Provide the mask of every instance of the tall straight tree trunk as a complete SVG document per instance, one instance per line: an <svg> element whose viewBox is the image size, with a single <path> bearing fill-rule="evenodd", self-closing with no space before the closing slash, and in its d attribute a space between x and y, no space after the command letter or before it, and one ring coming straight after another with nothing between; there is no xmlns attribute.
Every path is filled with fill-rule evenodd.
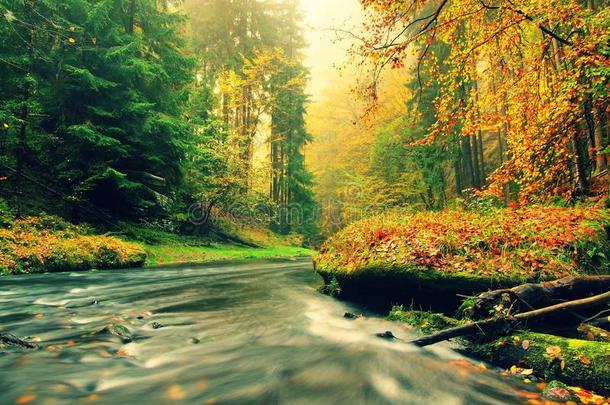
<svg viewBox="0 0 610 405"><path fill-rule="evenodd" d="M456 181L456 192L458 196L461 195L464 188L463 185L463 173L462 166L460 161L461 159L461 154L460 157L455 159L454 166L455 175Z"/></svg>
<svg viewBox="0 0 610 405"><path fill-rule="evenodd" d="M576 173L576 182L575 189L581 193L579 194L588 194L589 190L589 183L587 170L589 157L586 137L584 141L579 134L580 130L578 124L575 129L576 130L571 142L576 158L574 165L574 170ZM561 45L556 38L552 38L551 42L553 53L553 57L555 68L558 73L563 70L563 66L561 62ZM587 116L587 111L586 100L583 106L583 114L586 122L590 121Z"/></svg>
<svg viewBox="0 0 610 405"><path fill-rule="evenodd" d="M601 173L605 170L607 166L607 162L606 155L599 152L606 148L603 134L602 121L603 113L599 107L595 106L592 111L593 115L594 127L595 125L594 133L596 156L596 169L597 173Z"/></svg>
<svg viewBox="0 0 610 405"><path fill-rule="evenodd" d="M484 186L486 183L487 177L485 165L484 152L483 137L482 132L479 128L478 135L478 143L479 151L478 149L479 156L480 168L481 182L481 186Z"/></svg>
<svg viewBox="0 0 610 405"><path fill-rule="evenodd" d="M479 128L476 135L474 135L476 142L476 146L475 154L478 158L476 160L478 164L478 186L483 187L486 182L486 178L484 157L484 153L483 138L481 129ZM475 94L475 98L477 105L477 115L480 120L481 114L478 106L479 98L479 89L478 82L475 78L474 83ZM474 61L475 67L476 72L476 61Z"/></svg>
<svg viewBox="0 0 610 405"><path fill-rule="evenodd" d="M470 136L462 137L462 158L464 174L464 179L465 181L463 185L466 188L472 188L474 185L474 172L472 162L472 149L470 141Z"/></svg>
<svg viewBox="0 0 610 405"><path fill-rule="evenodd" d="M25 162L27 155L27 142L28 122L30 117L29 104L31 93L30 84L30 80L25 80L23 84L22 97L23 97L20 115L20 125L16 157L15 190L17 217L22 217L23 213L22 201L24 194L23 186L24 168ZM32 69L34 51L33 53L35 29L36 25L32 24L32 28L28 29L29 33L27 42L28 54L28 59L26 65L26 77L30 76ZM24 4L28 23L32 23L32 20L35 10L35 0L24 0Z"/></svg>
<svg viewBox="0 0 610 405"><path fill-rule="evenodd" d="M479 158L479 154L478 149L479 151L478 140L475 134L470 136L469 135L471 147L472 148L471 153L473 172L473 186L478 189L481 185L481 179Z"/></svg>
<svg viewBox="0 0 610 405"><path fill-rule="evenodd" d="M127 29L128 33L133 33L135 28L135 20L136 4L136 0L130 0L129 7L128 24Z"/></svg>

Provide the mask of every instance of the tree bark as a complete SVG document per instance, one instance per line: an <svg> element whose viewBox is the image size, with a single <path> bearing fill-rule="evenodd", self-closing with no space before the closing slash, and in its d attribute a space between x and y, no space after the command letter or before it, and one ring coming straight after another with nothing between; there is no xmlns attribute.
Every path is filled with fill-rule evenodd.
<svg viewBox="0 0 610 405"><path fill-rule="evenodd" d="M603 114L600 108L595 105L592 110L594 126L594 134L596 157L596 169L597 173L601 173L606 169L607 165L606 154L600 153L606 146L604 140L602 124L602 118Z"/></svg>
<svg viewBox="0 0 610 405"><path fill-rule="evenodd" d="M135 20L136 4L136 0L130 0L129 7L128 21L127 30L128 33L133 33L135 29Z"/></svg>

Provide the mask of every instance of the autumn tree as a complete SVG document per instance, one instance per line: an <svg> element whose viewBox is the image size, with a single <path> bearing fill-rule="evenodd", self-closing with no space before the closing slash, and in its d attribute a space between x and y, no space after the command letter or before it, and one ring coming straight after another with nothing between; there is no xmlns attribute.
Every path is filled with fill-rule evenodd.
<svg viewBox="0 0 610 405"><path fill-rule="evenodd" d="M386 66L401 67L406 63L411 52L416 52L417 68L428 65L442 92L435 101L437 120L428 130L428 144L457 131L462 137L465 155L471 155L473 168L468 174L479 184L485 172L480 165L482 132L500 131L505 147L502 167L491 175L489 191L500 195L505 194L507 184L512 183L524 200L543 200L556 195L572 198L579 194L587 194L593 169L592 158L604 153L606 137L602 129L607 127L607 118L603 113L608 107L607 87L608 71L608 8L603 4L581 3L577 1L521 2L517 4L502 0L487 2L467 0L450 2L445 0L416 2L404 1L367 0L362 3L371 13L366 36L355 50L372 66L373 82L368 88L369 95L375 96L375 80ZM443 73L434 58L429 58L431 49L438 41L452 48L444 62L449 68ZM597 170L603 169L604 160L600 155Z"/></svg>

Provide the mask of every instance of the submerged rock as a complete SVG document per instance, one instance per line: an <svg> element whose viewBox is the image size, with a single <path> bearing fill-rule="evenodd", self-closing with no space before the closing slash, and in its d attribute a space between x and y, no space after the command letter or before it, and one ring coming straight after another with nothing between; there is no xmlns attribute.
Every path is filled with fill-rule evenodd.
<svg viewBox="0 0 610 405"><path fill-rule="evenodd" d="M396 339L395 335L390 331L386 331L382 333L377 333L376 336L382 338L392 340L392 339Z"/></svg>
<svg viewBox="0 0 610 405"><path fill-rule="evenodd" d="M108 335L118 337L124 343L128 343L133 341L133 335L130 330L126 327L122 325L118 324L109 324L101 330L92 334L96 336L99 335Z"/></svg>
<svg viewBox="0 0 610 405"><path fill-rule="evenodd" d="M10 334L0 334L0 351L8 350L6 349L11 348L16 348L32 350L38 349L40 347L36 344L22 339Z"/></svg>

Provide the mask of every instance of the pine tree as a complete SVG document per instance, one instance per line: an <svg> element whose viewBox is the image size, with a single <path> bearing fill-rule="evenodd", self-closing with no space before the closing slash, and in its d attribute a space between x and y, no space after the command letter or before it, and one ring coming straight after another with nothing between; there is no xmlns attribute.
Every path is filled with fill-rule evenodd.
<svg viewBox="0 0 610 405"><path fill-rule="evenodd" d="M30 46L27 40L18 52L30 56L36 63L22 62L19 69L12 68L17 81L36 88L29 91L40 110L38 123L27 119L29 137L36 140L39 150L30 153L40 166L32 168L32 175L64 197L64 202L74 207L93 205L114 215L131 218L153 215L165 197L169 197L182 180L181 164L188 127L182 120L181 114L188 97L188 86L193 80L193 62L184 53L185 44L178 32L184 17L164 11L162 2L115 0L100 1L86 0L70 0L61 2L14 2L4 5L5 15L19 15L5 31L10 35L11 29L33 32ZM9 121L19 120L19 113L7 103L2 103ZM0 53L1 59L15 50L9 47ZM36 4L35 13L28 9L29 4ZM13 153L18 164L22 154ZM25 34L14 31L19 38Z"/></svg>

